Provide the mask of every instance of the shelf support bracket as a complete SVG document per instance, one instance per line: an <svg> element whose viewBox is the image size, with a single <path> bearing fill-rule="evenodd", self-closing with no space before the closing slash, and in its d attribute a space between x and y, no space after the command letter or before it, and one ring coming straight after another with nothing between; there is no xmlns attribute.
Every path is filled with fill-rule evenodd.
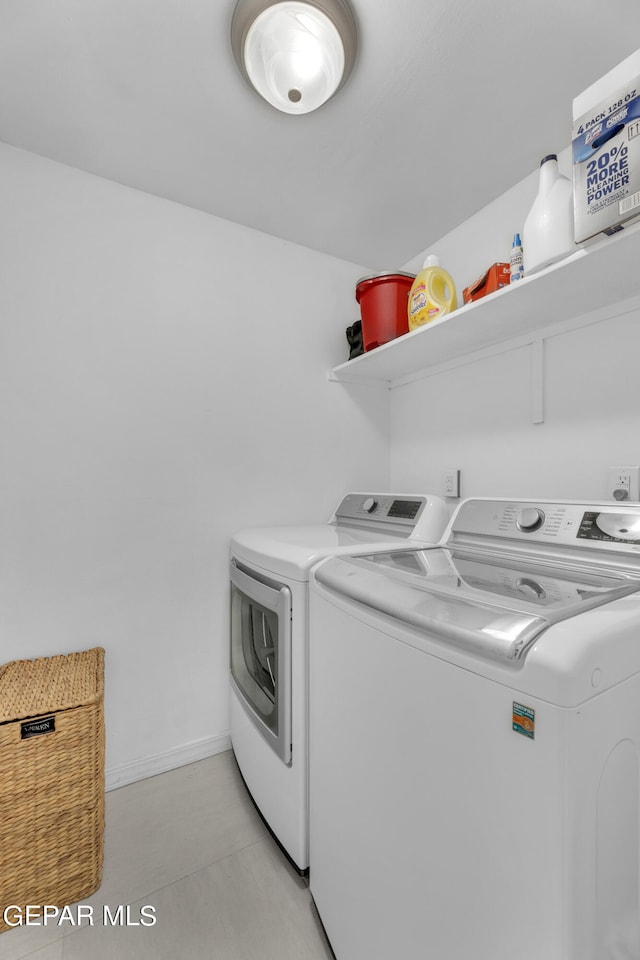
<svg viewBox="0 0 640 960"><path fill-rule="evenodd" d="M544 423L544 339L539 339L531 343L531 356L532 412L532 423L537 424Z"/></svg>

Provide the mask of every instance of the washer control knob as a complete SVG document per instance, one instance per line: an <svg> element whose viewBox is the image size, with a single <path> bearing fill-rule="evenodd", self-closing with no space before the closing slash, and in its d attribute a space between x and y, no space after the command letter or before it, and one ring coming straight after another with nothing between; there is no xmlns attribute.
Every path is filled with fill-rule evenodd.
<svg viewBox="0 0 640 960"><path fill-rule="evenodd" d="M546 598L546 592L540 583L529 577L521 577L516 579L515 584L521 594L528 599L541 600Z"/></svg>
<svg viewBox="0 0 640 960"><path fill-rule="evenodd" d="M537 530L544 523L545 515L541 509L534 507L520 509L516 519L516 527L523 532L531 532Z"/></svg>
<svg viewBox="0 0 640 960"><path fill-rule="evenodd" d="M365 499L362 506L365 513L370 514L374 512L379 504L374 498L370 497Z"/></svg>

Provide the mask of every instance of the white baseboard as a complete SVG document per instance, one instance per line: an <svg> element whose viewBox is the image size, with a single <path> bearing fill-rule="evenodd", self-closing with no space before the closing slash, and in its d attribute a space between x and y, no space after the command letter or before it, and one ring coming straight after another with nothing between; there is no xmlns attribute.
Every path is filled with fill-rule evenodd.
<svg viewBox="0 0 640 960"><path fill-rule="evenodd" d="M232 747L229 733L193 742L160 754L147 757L120 765L106 770L105 777L107 791L195 762L224 751Z"/></svg>

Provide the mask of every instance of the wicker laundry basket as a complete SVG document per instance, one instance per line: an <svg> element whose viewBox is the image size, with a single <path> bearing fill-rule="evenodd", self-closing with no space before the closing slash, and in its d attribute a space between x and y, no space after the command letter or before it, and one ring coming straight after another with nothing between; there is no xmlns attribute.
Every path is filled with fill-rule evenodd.
<svg viewBox="0 0 640 960"><path fill-rule="evenodd" d="M48 905L59 907L76 902L97 890L102 878L104 831L104 649L98 648L68 655L11 662L0 667L0 932L10 929L1 916L7 906Z"/></svg>

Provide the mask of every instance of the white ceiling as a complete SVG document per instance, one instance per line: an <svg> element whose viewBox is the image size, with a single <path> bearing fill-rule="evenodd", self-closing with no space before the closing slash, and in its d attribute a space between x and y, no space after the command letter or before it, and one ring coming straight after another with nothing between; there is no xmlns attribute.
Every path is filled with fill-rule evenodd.
<svg viewBox="0 0 640 960"><path fill-rule="evenodd" d="M238 74L228 40L234 0L0 0L0 140L58 161L377 270L396 269L536 168L541 157L570 144L572 97L640 46L640 3L636 0L367 0L350 0L359 25L359 58L346 87L318 112L299 117L279 114L259 98Z"/></svg>

